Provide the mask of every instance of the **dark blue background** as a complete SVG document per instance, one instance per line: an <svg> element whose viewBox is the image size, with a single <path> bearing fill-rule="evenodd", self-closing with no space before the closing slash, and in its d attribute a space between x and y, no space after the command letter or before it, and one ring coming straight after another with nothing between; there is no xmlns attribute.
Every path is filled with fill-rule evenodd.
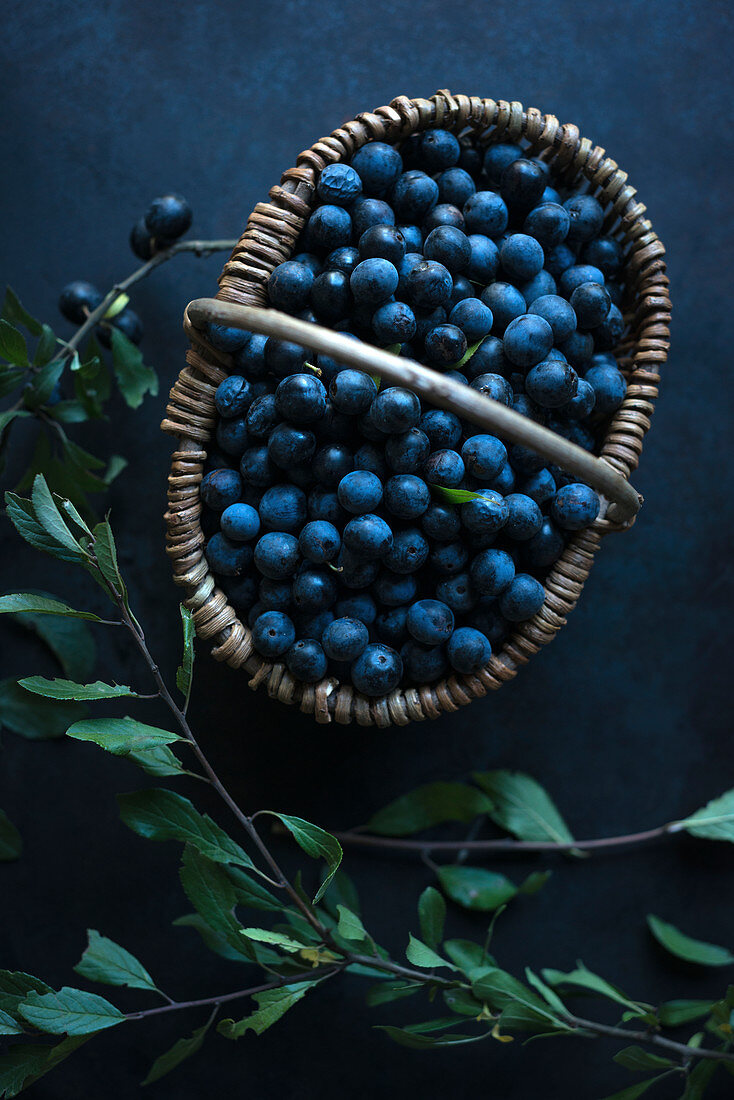
<svg viewBox="0 0 734 1100"><path fill-rule="evenodd" d="M129 226L156 193L173 188L189 196L199 237L238 236L251 209L302 149L343 121L401 94L429 95L438 88L523 101L576 123L628 170L668 251L675 314L673 354L664 374L660 404L635 483L645 496L645 509L631 533L607 539L579 608L558 640L501 692L450 718L401 730L324 729L247 691L243 676L202 657L193 717L204 743L245 807L276 806L336 827L352 824L411 785L489 766L521 767L550 788L579 837L639 830L684 815L732 784L731 709L731 375L731 16L727 3L650 0L598 5L575 2L326 2L99 3L7 2L0 71L3 93L2 241L4 273L30 307L53 322L58 291L70 278L85 277L105 287L135 265L125 243ZM241 987L248 979L202 949L192 933L170 924L187 906L177 880L174 846L146 844L118 825L113 794L142 782L134 767L73 743L34 744L5 736L0 801L25 834L26 854L2 870L1 962L70 985L88 925L133 949L175 997L193 997ZM438 1098L450 1090L501 1097L599 1098L632 1081L603 1041L472 1046L453 1053L421 1055L395 1047L370 1025L410 1018L412 1006L367 1010L355 979L326 986L270 1033L232 1045L214 1036L205 1052L150 1092L161 1097L233 1096L318 1098L404 1092ZM495 947L503 965L570 968L578 957L638 998L701 997L721 993L727 975L677 966L651 943L643 918L651 910L700 937L731 946L732 850L683 840L571 864L558 859L496 862L516 878L532 867L553 866L553 878L536 898L517 901L499 923ZM110 425L88 430L88 445L122 450L132 461L112 493L113 515L137 610L166 669L176 667L178 601L162 546L165 481L171 444L158 430L168 388L183 362L182 310L188 299L211 292L222 260L182 257L134 294L146 326L145 353L160 371L163 391L136 415L117 405ZM156 1055L203 1020L194 1013L98 1037L34 1091L39 1098L130 1097ZM417 863L349 854L346 866L361 885L366 923L399 955L415 922L415 899L431 875ZM5 589L50 585L81 602L92 599L76 575L50 581L46 562L3 532L7 553L0 580ZM39 671L40 653L13 628L3 633L4 676ZM104 675L142 679L104 634ZM479 936L482 923L451 910L451 933ZM731 1096L731 1079L723 1077L712 1097ZM146 998L132 993L119 999L132 1009Z"/></svg>

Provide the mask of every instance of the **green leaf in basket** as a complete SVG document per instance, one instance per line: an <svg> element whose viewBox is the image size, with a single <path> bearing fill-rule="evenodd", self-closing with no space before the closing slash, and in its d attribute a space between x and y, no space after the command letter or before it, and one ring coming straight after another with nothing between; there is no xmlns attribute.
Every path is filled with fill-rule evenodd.
<svg viewBox="0 0 734 1100"><path fill-rule="evenodd" d="M484 341L482 339L476 343L467 347L467 350L462 358L457 363L453 365L451 369L456 370L460 370L472 357Z"/></svg>
<svg viewBox="0 0 734 1100"><path fill-rule="evenodd" d="M465 489L449 488L433 483L429 483L430 489L447 501L452 504L459 505L475 499L484 499L481 493Z"/></svg>

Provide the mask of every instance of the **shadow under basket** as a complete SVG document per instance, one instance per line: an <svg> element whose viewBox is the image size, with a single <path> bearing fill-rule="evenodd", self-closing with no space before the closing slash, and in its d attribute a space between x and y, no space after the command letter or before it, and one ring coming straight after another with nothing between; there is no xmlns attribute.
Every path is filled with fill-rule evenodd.
<svg viewBox="0 0 734 1100"><path fill-rule="evenodd" d="M669 346L670 305L663 248L623 170L574 126L521 104L440 92L429 99L396 98L390 105L358 116L304 151L269 194L269 202L258 204L222 273L217 298L195 301L186 309L184 329L191 341L186 363L170 393L163 429L177 438L168 487L167 546L176 583L185 589L184 604L192 610L198 636L211 642L213 657L247 673L251 689L264 685L270 696L314 716L316 722L387 726L438 717L487 694L515 676L521 666L555 637L578 600L604 534L629 528L641 501L627 479L638 462L658 391L659 373ZM293 679L284 664L265 661L253 649L251 634L214 580L204 553L199 486L217 419L213 396L219 383L230 373L230 356L209 346L204 335L209 320L290 339L412 390L434 406L449 408L507 440L523 442L600 491L603 507L594 525L574 535L545 578L546 603L533 618L517 626L500 651L476 675L453 675L431 685L397 690L382 698L368 698L332 677L311 685ZM480 143L525 140L531 155L542 154L564 185L584 178L606 212L604 231L624 245L625 338L614 351L628 384L625 400L610 421L597 458L502 405L424 367L268 308L267 280L274 267L288 259L316 200L315 187L322 169L330 163L349 160L360 147L373 140L396 144L414 133L436 127L475 135Z"/></svg>

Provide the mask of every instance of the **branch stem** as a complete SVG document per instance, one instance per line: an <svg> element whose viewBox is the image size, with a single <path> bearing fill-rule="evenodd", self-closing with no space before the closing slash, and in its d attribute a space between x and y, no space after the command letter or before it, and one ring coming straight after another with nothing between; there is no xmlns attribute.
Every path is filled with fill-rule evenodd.
<svg viewBox="0 0 734 1100"><path fill-rule="evenodd" d="M566 1013L565 1019L570 1025L590 1031L599 1036L617 1039L627 1042L634 1041L658 1048L685 1059L700 1058L711 1061L718 1061L734 1064L734 1054L708 1048L690 1046L667 1038L650 1031L637 1031L621 1027L612 1026L592 1021Z"/></svg>
<svg viewBox="0 0 734 1100"><path fill-rule="evenodd" d="M645 842L665 836L675 831L670 823L653 829L619 836L567 842L543 841L518 841L510 839L498 839L484 840L462 839L454 841L431 841L386 837L352 831L338 832L333 833L343 846L347 846L422 853L429 852L476 852L480 853L503 852L526 852L588 850L609 848Z"/></svg>

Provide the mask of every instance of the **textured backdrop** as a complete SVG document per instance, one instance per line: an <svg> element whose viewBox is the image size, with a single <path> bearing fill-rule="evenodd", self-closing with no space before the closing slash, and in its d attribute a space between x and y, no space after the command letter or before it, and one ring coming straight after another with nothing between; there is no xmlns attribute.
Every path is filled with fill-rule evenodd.
<svg viewBox="0 0 734 1100"><path fill-rule="evenodd" d="M727 3L628 0L612 5L525 2L310 2L95 3L8 0L1 55L3 272L31 309L53 322L61 285L80 276L105 287L136 265L125 244L129 227L157 192L180 189L193 204L197 236L238 236L250 210L303 148L344 120L402 94L429 95L438 88L521 101L575 122L628 170L668 251L674 309L673 351L636 484L645 497L644 511L632 532L606 540L579 607L558 640L502 691L453 716L400 730L325 729L246 690L243 677L202 656L192 716L213 759L247 807L275 806L335 827L352 824L411 785L490 766L523 767L549 787L579 837L635 831L681 816L734 782L731 748L731 523L729 459L734 391L731 378L732 145L728 139L732 20ZM177 880L174 846L145 844L118 824L113 795L142 779L133 767L77 744L32 744L8 734L3 743L0 802L25 834L26 854L1 872L0 963L68 983L90 926L126 944L180 998L237 988L240 976L170 922L187 908ZM596 1100L631 1081L602 1041L471 1047L460 1052L422 1055L393 1046L370 1025L400 1019L404 1008L367 1010L355 980L328 986L261 1039L212 1040L205 1053L149 1091L162 1098L274 1095L305 1100L408 1091L434 1099L452 1090L495 1097ZM651 910L695 935L731 946L732 851L682 840L662 846L601 855L579 864L551 860L502 861L509 875L548 865L554 877L537 897L516 902L499 923L495 947L503 965L570 968L577 957L642 999L718 994L725 976L696 972L663 957L645 932L644 915ZM110 425L90 429L88 441L126 452L132 461L112 493L113 516L137 609L166 668L178 657L177 598L163 551L162 515L170 441L158 431L167 390L182 363L181 312L188 299L211 292L222 260L183 257L142 285L133 302L146 324L145 355L160 370L163 391L136 415L117 406ZM193 1014L100 1037L33 1090L39 1098L128 1100L158 1052L203 1021ZM428 875L418 864L352 855L347 866L361 886L367 922L398 952ZM0 590L49 585L46 560L19 547L4 528ZM41 656L19 631L2 633L3 676L37 671ZM452 910L452 934L480 935L477 922ZM53 586L80 601L78 576ZM137 674L110 650L119 678ZM729 1077L710 1096L731 1096Z"/></svg>

